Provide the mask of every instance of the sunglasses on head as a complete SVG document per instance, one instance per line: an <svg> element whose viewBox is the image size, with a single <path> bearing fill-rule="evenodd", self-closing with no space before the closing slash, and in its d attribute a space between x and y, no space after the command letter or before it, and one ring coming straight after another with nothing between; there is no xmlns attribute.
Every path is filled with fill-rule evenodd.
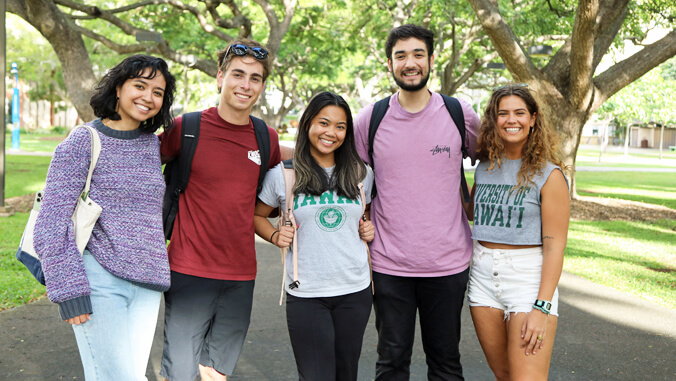
<svg viewBox="0 0 676 381"><path fill-rule="evenodd" d="M530 86L526 83L511 83L513 84L508 84L496 87L493 88L492 91L496 91L501 89L510 88L523 88L528 89L529 87Z"/></svg>
<svg viewBox="0 0 676 381"><path fill-rule="evenodd" d="M247 46L243 44L234 44L229 46L227 51L224 57L227 57L231 51L238 56L243 56L247 55L247 51L250 51L252 56L258 60L262 60L268 57L268 52L266 49L259 47L253 47Z"/></svg>

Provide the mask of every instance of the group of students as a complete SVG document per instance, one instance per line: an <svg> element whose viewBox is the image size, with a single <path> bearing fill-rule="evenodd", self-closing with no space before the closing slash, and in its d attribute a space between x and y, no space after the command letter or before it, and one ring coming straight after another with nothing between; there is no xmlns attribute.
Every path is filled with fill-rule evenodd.
<svg viewBox="0 0 676 381"><path fill-rule="evenodd" d="M260 190L257 186L261 157L250 114L272 69L269 55L261 43L238 39L218 54L219 105L202 111L199 136L188 185L179 200L179 211L167 250L162 226L162 198L165 188L160 165L181 156L182 117L173 120L170 111L176 83L164 60L140 54L125 59L102 78L90 102L98 119L89 123L101 136L101 154L91 180L90 197L104 208L83 254L76 248L71 215L86 179L90 150L90 135L79 128L57 147L47 177L44 199L35 232L35 245L42 262L49 299L59 304L61 318L73 326L87 380L144 380L162 294L165 301L164 349L160 374L168 380L223 380L232 375L249 326L256 273L254 233L281 248L290 248L284 263L287 325L300 380L356 380L364 332L374 306L378 334L376 380L408 380L417 313L430 380L463 380L459 348L461 307L466 296L480 343L496 379L546 379L557 325L558 286L568 228L569 195L555 136L526 84L513 84L494 89L482 121L467 102L460 101L466 133L461 137L441 95L427 89L434 58L434 33L422 27L408 24L392 29L386 42L387 64L399 91L392 96L374 139L368 138L374 105L363 108L353 120L349 104L339 95L325 91L312 98L299 121L295 150L281 154L276 131L270 127L269 169ZM463 142L471 160L479 160L470 202L464 204L460 185ZM292 168L292 198L287 204L285 167ZM275 228L267 217L280 206L282 223Z"/></svg>

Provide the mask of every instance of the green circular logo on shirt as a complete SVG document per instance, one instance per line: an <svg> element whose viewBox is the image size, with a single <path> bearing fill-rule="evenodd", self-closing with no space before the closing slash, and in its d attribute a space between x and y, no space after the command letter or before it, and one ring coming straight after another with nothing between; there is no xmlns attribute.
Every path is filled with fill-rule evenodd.
<svg viewBox="0 0 676 381"><path fill-rule="evenodd" d="M318 210L315 216L316 222L320 229L330 232L336 231L340 229L344 223L346 218L346 213L344 209L340 207L332 206L328 206L330 207L325 207Z"/></svg>

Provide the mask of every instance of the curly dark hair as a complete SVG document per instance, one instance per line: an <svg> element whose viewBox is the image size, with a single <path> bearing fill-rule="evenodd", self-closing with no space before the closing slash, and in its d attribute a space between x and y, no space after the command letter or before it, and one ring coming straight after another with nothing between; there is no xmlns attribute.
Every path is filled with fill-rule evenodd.
<svg viewBox="0 0 676 381"><path fill-rule="evenodd" d="M117 89L130 79L137 78L154 79L159 73L164 77L166 84L162 106L158 114L140 124L139 129L144 132L153 133L161 127L170 128L173 122L171 110L176 88L176 79L170 72L167 63L161 58L139 54L128 57L107 72L94 88L95 93L90 100L90 104L96 116L102 119L121 120L120 116L116 110L117 104Z"/></svg>
<svg viewBox="0 0 676 381"><path fill-rule="evenodd" d="M478 159L483 160L489 160L490 164L488 170L492 170L497 164L499 168L504 160L504 143L497 130L497 118L500 101L507 96L517 96L523 100L530 115L536 115L535 123L530 132L522 152L522 166L517 174L518 183L516 187L530 184L534 175L541 172L548 161L558 166L563 170L569 172L569 169L561 159L559 149L559 137L547 121L545 115L541 113L537 103L526 84L510 84L495 89L485 110L480 129L477 143Z"/></svg>
<svg viewBox="0 0 676 381"><path fill-rule="evenodd" d="M367 173L366 166L357 153L354 132L353 120L349 104L340 96L330 92L322 92L311 99L301 118L299 123L293 160L296 179L295 185L293 190L295 194L303 193L307 194L320 195L330 188L336 189L336 194L355 200L359 194L358 185ZM313 120L326 106L336 106L345 110L347 126L344 142L334 153L336 166L331 179L327 178L326 174L313 157L311 153L311 143L309 137L309 131Z"/></svg>

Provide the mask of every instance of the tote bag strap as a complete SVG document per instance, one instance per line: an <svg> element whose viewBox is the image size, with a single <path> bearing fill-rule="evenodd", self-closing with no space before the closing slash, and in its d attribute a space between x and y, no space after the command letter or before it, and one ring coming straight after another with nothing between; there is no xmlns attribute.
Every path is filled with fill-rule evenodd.
<svg viewBox="0 0 676 381"><path fill-rule="evenodd" d="M86 128L90 134L91 138L91 157L89 169L87 178L85 186L82 192L82 198L85 199L87 198L89 193L93 171L97 164L101 149L101 143L100 138L97 131L93 127L86 125L82 125L75 128Z"/></svg>

